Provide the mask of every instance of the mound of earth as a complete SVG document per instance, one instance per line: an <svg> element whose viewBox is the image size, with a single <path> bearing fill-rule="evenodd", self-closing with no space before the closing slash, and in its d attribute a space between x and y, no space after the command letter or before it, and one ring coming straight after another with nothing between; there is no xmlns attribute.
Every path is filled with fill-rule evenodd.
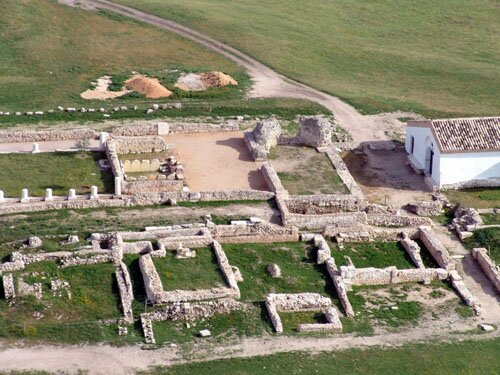
<svg viewBox="0 0 500 375"><path fill-rule="evenodd" d="M212 71L213 72L197 73L192 73L182 74L177 81L175 87L176 87L184 91L203 91L211 87L221 87L229 85L238 85L238 82L228 75L222 72Z"/></svg>
<svg viewBox="0 0 500 375"><path fill-rule="evenodd" d="M142 94L148 98L157 99L159 98L170 97L173 93L161 84L157 78L151 78L140 75L135 75L125 82L126 87L131 90L136 91Z"/></svg>
<svg viewBox="0 0 500 375"><path fill-rule="evenodd" d="M92 83L95 85L95 89L89 89L81 93L80 95L83 99L92 100L102 100L111 99L123 96L129 92L128 90L114 91L108 91L108 88L112 80L111 76L103 76L98 78L96 83Z"/></svg>

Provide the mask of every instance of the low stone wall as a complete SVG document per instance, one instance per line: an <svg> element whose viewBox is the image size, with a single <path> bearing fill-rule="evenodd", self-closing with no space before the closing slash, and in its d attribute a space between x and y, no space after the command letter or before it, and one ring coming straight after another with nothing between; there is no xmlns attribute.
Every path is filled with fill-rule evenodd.
<svg viewBox="0 0 500 375"><path fill-rule="evenodd" d="M10 300L15 298L16 296L14 282L13 274L10 273L2 276L3 287L5 299Z"/></svg>
<svg viewBox="0 0 500 375"><path fill-rule="evenodd" d="M283 186L273 166L266 162L259 168L268 186L270 191L276 194L279 194L286 198L288 197L288 192Z"/></svg>
<svg viewBox="0 0 500 375"><path fill-rule="evenodd" d="M477 300L472 294L463 281L462 277L458 273L455 269L450 272L450 280L453 287L457 293L459 295L466 305L471 307L477 315L480 315L481 309Z"/></svg>
<svg viewBox="0 0 500 375"><path fill-rule="evenodd" d="M316 293L281 294L275 294L271 293L266 296L265 304L271 321L277 333L283 333L283 328L282 323L278 313L279 311L288 312L296 312L307 311L324 310L331 307L332 303L330 299L322 296Z"/></svg>
<svg viewBox="0 0 500 375"><path fill-rule="evenodd" d="M348 317L354 317L354 312L351 304L348 298L347 293L348 289L338 271L334 258L330 257L325 262L326 267L329 275L333 282L337 292L340 301L344 309L345 315Z"/></svg>
<svg viewBox="0 0 500 375"><path fill-rule="evenodd" d="M201 123L183 123L177 122L173 123L169 123L169 134L182 133L205 133L228 132L239 131L239 125L238 121L228 121L221 124Z"/></svg>
<svg viewBox="0 0 500 375"><path fill-rule="evenodd" d="M122 182L122 193L127 194L134 195L143 193L154 192L156 193L161 192L182 192L183 190L184 184L183 180L168 180L158 180L136 181L126 181L126 180Z"/></svg>
<svg viewBox="0 0 500 375"><path fill-rule="evenodd" d="M301 324L297 327L298 332L342 332L342 325L337 310L333 306L326 309L324 313L326 319L328 323L324 324Z"/></svg>
<svg viewBox="0 0 500 375"><path fill-rule="evenodd" d="M416 242L412 240L407 236L400 240L400 242L403 247L417 268L425 268L423 261L421 257L421 251L420 246Z"/></svg>
<svg viewBox="0 0 500 375"><path fill-rule="evenodd" d="M103 255L95 255L90 257L86 257L82 258L77 256L69 258L64 258L61 260L60 267L63 268L74 266L89 265L93 265L103 263L114 263L114 258L113 254L105 254Z"/></svg>
<svg viewBox="0 0 500 375"><path fill-rule="evenodd" d="M446 249L434 234L430 228L424 227L420 227L418 234L419 238L423 243L431 255L435 260L440 267L449 271L454 270L456 265Z"/></svg>
<svg viewBox="0 0 500 375"><path fill-rule="evenodd" d="M426 217L412 216L406 216L394 214L368 214L367 218L368 224L373 225L387 227L408 227L425 225L428 226L434 225L431 219Z"/></svg>
<svg viewBox="0 0 500 375"><path fill-rule="evenodd" d="M290 213L299 214L312 214L316 215L337 213L344 212L354 212L362 210L366 207L366 202L361 198L351 195L335 195L290 195L285 201L286 204Z"/></svg>
<svg viewBox="0 0 500 375"><path fill-rule="evenodd" d="M234 290L237 294L237 298L240 299L240 292L234 272L232 268L229 263L228 259L220 244L216 241L212 242L212 247L215 253L217 260L218 265L221 271L224 276L229 287Z"/></svg>
<svg viewBox="0 0 500 375"><path fill-rule="evenodd" d="M258 121L254 129L245 131L244 136L244 140L252 155L255 161L267 160L267 155L272 147L277 145L279 136L281 135L281 127L279 123L275 118Z"/></svg>
<svg viewBox="0 0 500 375"><path fill-rule="evenodd" d="M124 316L124 321L130 324L134 321L133 317L132 302L134 298L133 293L133 288L129 273L126 265L121 261L117 267L115 273L117 281L119 293L121 301L121 305Z"/></svg>
<svg viewBox="0 0 500 375"><path fill-rule="evenodd" d="M55 129L53 130L8 130L0 131L0 143L10 143L33 142L53 141L70 140L94 139L98 137L98 134L95 130L87 128L78 128L80 129L62 130Z"/></svg>
<svg viewBox="0 0 500 375"><path fill-rule="evenodd" d="M232 289L227 287L219 287L217 288L205 289L190 291L186 290L182 290L164 291L158 295L154 303L158 304L185 302L195 301L212 300L226 298L239 298L239 293Z"/></svg>
<svg viewBox="0 0 500 375"><path fill-rule="evenodd" d="M500 293L500 270L499 266L495 264L488 254L487 250L484 248L474 248L472 252L473 257L477 260L481 268L486 275L491 281L495 287L498 293Z"/></svg>
<svg viewBox="0 0 500 375"><path fill-rule="evenodd" d="M163 288L160 277L153 262L151 255L147 254L139 257L139 266L143 277L143 281L146 293L147 298L150 303L156 303L163 292Z"/></svg>
<svg viewBox="0 0 500 375"><path fill-rule="evenodd" d="M216 315L227 314L233 311L241 309L242 305L238 302L232 299L221 299L221 300L193 303L174 303L166 306L164 310L141 314L141 323L145 338L146 343L156 343L152 326L153 321L164 321L168 320L177 321L181 320L190 321L209 318Z"/></svg>
<svg viewBox="0 0 500 375"><path fill-rule="evenodd" d="M366 268L356 268L353 266L341 266L340 269L341 276L346 284L362 286L363 285L383 285L414 282L422 282L427 284L435 280L445 280L448 276L448 272L445 270L440 268L414 269L398 269L394 266L381 269L372 267Z"/></svg>
<svg viewBox="0 0 500 375"><path fill-rule="evenodd" d="M210 228L213 237L222 243L253 243L251 242L264 243L297 241L299 236L297 228L289 227L284 227L264 222L259 223L242 225L219 225Z"/></svg>
<svg viewBox="0 0 500 375"><path fill-rule="evenodd" d="M326 154L335 168L336 172L344 184L349 190L351 194L364 200L364 195L361 189L351 174L339 153L334 146L331 146L326 149Z"/></svg>
<svg viewBox="0 0 500 375"><path fill-rule="evenodd" d="M115 150L118 154L143 153L153 153L162 152L167 150L171 148L161 137L157 136L141 136L139 137L114 137L106 142L108 143L112 141L115 145Z"/></svg>
<svg viewBox="0 0 500 375"><path fill-rule="evenodd" d="M306 228L309 230L323 230L327 227L338 227L336 228L355 227L364 224L366 221L366 214L362 212L358 212L354 213L342 213L332 214L314 215L288 214L286 217L286 223L296 226L299 228Z"/></svg>

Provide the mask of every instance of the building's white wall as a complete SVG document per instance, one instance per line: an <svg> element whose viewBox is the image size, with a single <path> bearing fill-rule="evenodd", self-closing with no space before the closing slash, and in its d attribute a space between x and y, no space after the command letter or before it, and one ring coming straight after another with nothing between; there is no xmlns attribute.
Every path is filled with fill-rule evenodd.
<svg viewBox="0 0 500 375"><path fill-rule="evenodd" d="M428 174L429 158L428 150L429 148L434 151L433 166L431 178L436 186L440 184L440 152L430 128L424 127L420 127L406 126L406 133L405 148L407 152L420 166ZM411 153L411 137L414 136L414 146L413 153Z"/></svg>
<svg viewBox="0 0 500 375"><path fill-rule="evenodd" d="M484 152L482 153L467 153L445 154L441 155L440 160L440 176L437 181L433 178L434 181L439 183L439 186L459 183L471 180L477 180L495 178L500 178L500 152Z"/></svg>
<svg viewBox="0 0 500 375"><path fill-rule="evenodd" d="M430 137L433 144L435 144L431 129L423 127L406 127L406 133L405 148L408 154L413 156L419 164L425 167L426 157L426 148L427 150L426 141L427 137ZM415 138L413 154L411 152L411 136Z"/></svg>

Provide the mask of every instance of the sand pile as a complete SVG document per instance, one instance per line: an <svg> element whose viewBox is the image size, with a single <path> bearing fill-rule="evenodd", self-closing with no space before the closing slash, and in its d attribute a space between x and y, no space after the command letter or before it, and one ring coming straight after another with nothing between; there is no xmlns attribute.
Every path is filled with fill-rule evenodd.
<svg viewBox="0 0 500 375"><path fill-rule="evenodd" d="M116 98L124 95L130 92L128 90L114 91L108 91L109 86L112 81L112 77L108 76L103 76L99 78L98 77L97 82L94 82L95 88L93 89L89 89L81 93L80 96L85 99L92 100L103 100Z"/></svg>
<svg viewBox="0 0 500 375"><path fill-rule="evenodd" d="M148 98L152 98L154 99L168 97L172 96L172 92L166 88L161 84L157 78L151 78L140 75L135 75L125 82L127 88L131 90L136 91L142 94Z"/></svg>
<svg viewBox="0 0 500 375"><path fill-rule="evenodd" d="M221 87L229 85L238 85L238 82L228 75L221 72L213 71L212 72L200 73L192 73L182 74L177 81L175 87L176 87L184 91L203 91L211 87Z"/></svg>

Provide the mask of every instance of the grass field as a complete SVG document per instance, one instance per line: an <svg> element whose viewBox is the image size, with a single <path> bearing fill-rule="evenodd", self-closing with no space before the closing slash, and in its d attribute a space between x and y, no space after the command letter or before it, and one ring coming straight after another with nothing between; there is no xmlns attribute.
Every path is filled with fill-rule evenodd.
<svg viewBox="0 0 500 375"><path fill-rule="evenodd" d="M104 74L123 74L132 70L143 71L160 71L168 67L179 66L188 68L221 70L240 77L244 74L241 68L216 54L210 52L196 44L161 30L113 15L82 10L60 5L54 0L7 0L2 2L0 16L0 48L3 52L0 56L0 108L7 110L41 110L59 105L66 106L82 105L88 107L101 105L102 101L85 101L78 95L89 87L90 82Z"/></svg>
<svg viewBox="0 0 500 375"><path fill-rule="evenodd" d="M462 207L469 208L469 207L476 208L500 208L500 188L474 188L476 189L450 190L443 192L452 203L460 204Z"/></svg>
<svg viewBox="0 0 500 375"><path fill-rule="evenodd" d="M265 374L343 374L358 375L371 374L375 375L396 374L437 374L441 375L450 374L491 374L498 373L500 366L500 359L498 352L500 345L500 338L491 340L448 343L408 344L403 346L386 348L378 347L363 349L349 349L340 351L312 353L300 352L283 353L249 358L237 358L223 359L207 362L198 362L178 365L163 368L159 367L149 371L141 372L142 375L163 374L174 375L215 373L250 374L254 375Z"/></svg>
<svg viewBox="0 0 500 375"><path fill-rule="evenodd" d="M331 244L332 255L338 265L345 265L346 261L345 256L349 256L356 267L361 268L369 267L384 268L391 266L395 266L399 269L410 269L415 267L403 247L397 242L385 242L373 243L369 242L367 243L344 243L344 249L340 250L335 244Z"/></svg>
<svg viewBox="0 0 500 375"><path fill-rule="evenodd" d="M485 228L473 232L473 236L468 238L464 241L466 245L469 249L476 247L483 247L489 250L490 255L497 265L500 265L500 228Z"/></svg>
<svg viewBox="0 0 500 375"><path fill-rule="evenodd" d="M0 187L7 197L20 197L22 188L28 188L30 196L39 197L45 196L45 188L53 188L53 195L68 195L69 188L74 188L78 194L90 194L90 187L94 185L98 187L98 192L105 193L113 192L113 178L110 172L101 172L96 161L105 157L104 153L70 152L56 152L58 153L20 154L0 154Z"/></svg>
<svg viewBox="0 0 500 375"><path fill-rule="evenodd" d="M297 147L278 145L270 150L268 157L271 161L284 187L290 194L299 195L326 194L348 194L349 191L340 178L326 154L318 152L312 148L304 147Z"/></svg>
<svg viewBox="0 0 500 375"><path fill-rule="evenodd" d="M479 2L444 0L438 3L428 0L416 2L407 0L350 2L343 0L287 1L273 0L262 2L247 0L117 0L117 2L139 8L176 21L204 32L245 52L290 77L345 99L367 114L398 109L411 110L432 116L449 114L466 115L497 115L499 107L496 98L496 88L500 83L499 65L500 49L495 36L500 33L499 10L495 1L487 0Z"/></svg>
<svg viewBox="0 0 500 375"><path fill-rule="evenodd" d="M168 251L166 258L153 258L154 263L159 274L164 290L168 291L173 290L187 290L208 289L219 286L225 286L225 280L217 264L216 258L211 248L196 248L196 257L188 259L180 259L176 258L173 251Z"/></svg>

